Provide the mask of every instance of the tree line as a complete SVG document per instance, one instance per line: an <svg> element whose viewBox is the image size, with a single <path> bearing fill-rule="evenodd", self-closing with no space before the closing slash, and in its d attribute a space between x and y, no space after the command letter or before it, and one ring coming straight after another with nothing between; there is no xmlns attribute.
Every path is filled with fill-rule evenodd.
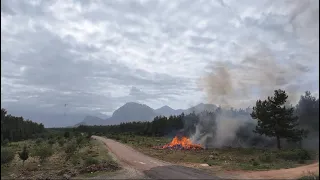
<svg viewBox="0 0 320 180"><path fill-rule="evenodd" d="M280 149L281 147L280 140L284 138L288 142L300 142L309 135L315 136L319 137L319 100L313 96L307 91L300 99L300 100L296 106L288 105L288 96L286 92L280 89L274 91L274 95L269 97L265 100L257 100L252 110L234 109L224 109L218 108L212 112L193 113L186 115L182 113L181 115L168 117L160 116L155 117L153 121L149 122L132 122L120 123L119 125L97 126L86 126L82 125L76 128L74 131L85 132L108 135L119 134L127 134L147 136L158 136L175 135L176 132L181 131L186 135L189 136L195 133L197 127L203 123L202 128L202 133L209 131L215 130L217 119L222 113L228 115L228 117L238 117L247 118L248 120L237 129L235 142L245 142L250 145L255 145L268 142L271 145L275 145ZM268 137L276 139L272 143L268 141ZM208 118L209 122L203 120Z"/></svg>
<svg viewBox="0 0 320 180"><path fill-rule="evenodd" d="M17 117L6 113L8 112L3 108L1 110L1 141L2 143L6 141L19 141L28 139L33 138L38 134L46 132L43 124L39 124L31 121L30 120L26 120L22 117Z"/></svg>

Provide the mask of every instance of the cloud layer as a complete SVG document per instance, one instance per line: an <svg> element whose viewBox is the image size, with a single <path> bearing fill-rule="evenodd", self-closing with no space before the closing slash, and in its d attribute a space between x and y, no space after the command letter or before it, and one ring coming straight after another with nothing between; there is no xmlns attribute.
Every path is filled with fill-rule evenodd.
<svg viewBox="0 0 320 180"><path fill-rule="evenodd" d="M71 0L67 1L15 0L3 0L1 6L1 105L18 112L24 110L36 111L61 112L67 102L70 111L110 113L125 102L132 101L142 102L155 108L166 105L176 108L184 108L188 105L207 100L199 85L199 78L207 74L207 68L223 62L229 70L234 70L232 78L245 78L238 73L246 72L240 69L244 58L251 54L256 54L258 49L271 54L276 65L294 61L297 68L303 68L297 76L290 76L287 84L302 92L306 90L317 91L319 87L318 79L319 75L319 14L318 1L314 0L302 4L300 0L286 1L258 1L186 0L177 1L161 0L111 0L81 1ZM256 98L257 93L247 93L248 98ZM255 91L249 88L249 92Z"/></svg>

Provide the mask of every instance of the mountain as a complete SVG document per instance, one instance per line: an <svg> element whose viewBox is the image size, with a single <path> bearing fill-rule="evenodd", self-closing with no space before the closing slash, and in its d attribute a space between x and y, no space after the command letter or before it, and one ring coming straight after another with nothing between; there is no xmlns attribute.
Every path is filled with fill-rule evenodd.
<svg viewBox="0 0 320 180"><path fill-rule="evenodd" d="M114 112L110 118L108 120L107 118L108 124L118 124L121 122L140 121L150 121L156 116L157 116L156 112L153 109L146 105L133 102L128 102L130 103L127 103L116 110Z"/></svg>
<svg viewBox="0 0 320 180"><path fill-rule="evenodd" d="M213 104L207 104L201 103L197 105L186 110L184 110L185 115L186 114L189 114L193 112L198 113L202 112L203 111L207 111L212 112L217 109L217 106Z"/></svg>
<svg viewBox="0 0 320 180"><path fill-rule="evenodd" d="M76 127L80 125L87 125L91 126L98 125L105 125L107 124L107 120L105 120L95 116L86 116L81 122L75 125Z"/></svg>
<svg viewBox="0 0 320 180"><path fill-rule="evenodd" d="M210 104L205 104L201 103L195 106L185 110L181 109L179 109L175 110L168 106L164 106L160 108L156 109L152 109L152 108L144 104L141 104L133 102L130 102L125 104L116 110L114 112L111 117L105 120L101 118L94 116L86 116L82 122L75 125L75 126L84 125L105 125L120 124L121 122L144 121L149 121L154 120L152 119L156 116L162 115L160 116L180 115L182 113L188 114L194 112L198 113L204 111L214 111L217 107L216 105Z"/></svg>
<svg viewBox="0 0 320 180"><path fill-rule="evenodd" d="M159 115L165 116L167 117L171 115L177 115L181 114L184 110L181 109L175 110L170 107L166 105L167 106L164 106L158 109L155 109L155 113Z"/></svg>

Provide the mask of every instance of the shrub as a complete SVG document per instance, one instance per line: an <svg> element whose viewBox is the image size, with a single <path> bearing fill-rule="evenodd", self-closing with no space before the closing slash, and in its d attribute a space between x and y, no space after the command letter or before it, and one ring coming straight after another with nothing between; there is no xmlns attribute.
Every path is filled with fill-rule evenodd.
<svg viewBox="0 0 320 180"><path fill-rule="evenodd" d="M58 142L58 143L61 148L64 144L66 142L62 139L61 138Z"/></svg>
<svg viewBox="0 0 320 180"><path fill-rule="evenodd" d="M11 162L14 158L15 156L15 154L13 150L9 148L2 148L1 146L1 164L7 164Z"/></svg>
<svg viewBox="0 0 320 180"><path fill-rule="evenodd" d="M80 137L77 137L76 142L78 145L82 144L84 139L82 136L78 136Z"/></svg>
<svg viewBox="0 0 320 180"><path fill-rule="evenodd" d="M295 161L310 160L311 158L310 154L307 150L301 149L295 149L291 150L283 151L278 152L277 157L282 159L291 161Z"/></svg>
<svg viewBox="0 0 320 180"><path fill-rule="evenodd" d="M51 145L55 144L55 140L53 139L49 139L48 142L49 145Z"/></svg>
<svg viewBox="0 0 320 180"><path fill-rule="evenodd" d="M92 134L92 132L88 132L87 136L86 136L89 140L91 138Z"/></svg>
<svg viewBox="0 0 320 180"><path fill-rule="evenodd" d="M35 143L37 144L41 144L43 140L42 138L37 138L39 139L36 139Z"/></svg>
<svg viewBox="0 0 320 180"><path fill-rule="evenodd" d="M91 157L89 157L85 159L85 165L88 166L95 164L99 164L99 160L95 158Z"/></svg>
<svg viewBox="0 0 320 180"><path fill-rule="evenodd" d="M73 142L71 142L66 145L64 150L66 154L66 160L69 160L70 159L72 155L74 155L77 150L77 145Z"/></svg>
<svg viewBox="0 0 320 180"><path fill-rule="evenodd" d="M53 152L52 147L46 146L47 145L44 145L36 147L35 152L34 150L34 155L38 157L39 157L41 163L45 162L45 160L49 157L53 155Z"/></svg>
<svg viewBox="0 0 320 180"><path fill-rule="evenodd" d="M29 155L29 153L26 146L24 146L22 152L19 153L19 157L23 162L23 166L24 164L24 162L28 159Z"/></svg>
<svg viewBox="0 0 320 180"><path fill-rule="evenodd" d="M64 134L65 139L66 138L69 138L70 136L70 132L66 131Z"/></svg>
<svg viewBox="0 0 320 180"><path fill-rule="evenodd" d="M71 142L67 144L65 148L65 153L70 154L74 154L76 152L77 148L76 144L73 142Z"/></svg>
<svg viewBox="0 0 320 180"><path fill-rule="evenodd" d="M0 143L4 146L8 145L9 141L8 139L5 139Z"/></svg>
<svg viewBox="0 0 320 180"><path fill-rule="evenodd" d="M271 155L267 153L263 153L265 154L259 156L259 160L262 162L268 163L272 162L273 159Z"/></svg>

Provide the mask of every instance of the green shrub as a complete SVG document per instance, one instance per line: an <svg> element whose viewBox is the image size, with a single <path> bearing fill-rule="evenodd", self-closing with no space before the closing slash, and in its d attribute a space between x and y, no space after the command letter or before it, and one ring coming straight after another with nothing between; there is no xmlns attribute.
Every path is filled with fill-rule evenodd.
<svg viewBox="0 0 320 180"><path fill-rule="evenodd" d="M14 158L15 156L15 154L13 150L9 148L2 148L1 146L1 164L7 164L11 162Z"/></svg>
<svg viewBox="0 0 320 180"><path fill-rule="evenodd" d="M23 166L24 164L24 163L29 157L29 153L27 149L27 146L24 146L22 152L19 153L19 157L23 162Z"/></svg>
<svg viewBox="0 0 320 180"><path fill-rule="evenodd" d="M39 157L41 163L45 162L46 159L53 155L53 151L52 147L45 145L40 145L42 146L38 146L35 148L34 155L35 156Z"/></svg>
<svg viewBox="0 0 320 180"><path fill-rule="evenodd" d="M82 144L84 142L84 138L82 136L78 136L80 137L77 137L76 142L78 145L78 146Z"/></svg>
<svg viewBox="0 0 320 180"><path fill-rule="evenodd" d="M64 134L65 139L66 138L69 138L70 136L70 132L66 131Z"/></svg>
<svg viewBox="0 0 320 180"><path fill-rule="evenodd" d="M70 154L74 154L77 150L77 148L76 144L77 143L72 142L68 143L65 147L65 153Z"/></svg>
<svg viewBox="0 0 320 180"><path fill-rule="evenodd" d="M258 166L259 164L259 162L255 160L253 161L252 162L253 167L254 166Z"/></svg>
<svg viewBox="0 0 320 180"><path fill-rule="evenodd" d="M278 152L277 157L285 160L293 161L310 160L311 158L310 154L307 150L301 149L294 149L292 150L286 150Z"/></svg>
<svg viewBox="0 0 320 180"><path fill-rule="evenodd" d="M85 159L85 165L87 166L95 164L99 164L99 160L95 158L91 157L89 157Z"/></svg>
<svg viewBox="0 0 320 180"><path fill-rule="evenodd" d="M55 144L55 140L53 139L49 139L48 142L49 145L51 145Z"/></svg>
<svg viewBox="0 0 320 180"><path fill-rule="evenodd" d="M61 148L63 146L65 142L64 139L60 139L59 141L58 139L58 143Z"/></svg>

